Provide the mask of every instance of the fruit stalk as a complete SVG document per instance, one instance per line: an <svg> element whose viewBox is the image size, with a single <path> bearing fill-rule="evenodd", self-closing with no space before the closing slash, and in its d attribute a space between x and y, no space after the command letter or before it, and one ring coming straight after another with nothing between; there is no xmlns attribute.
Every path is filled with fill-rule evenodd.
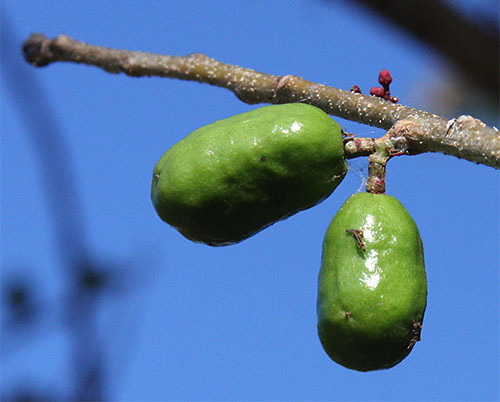
<svg viewBox="0 0 500 402"><path fill-rule="evenodd" d="M368 156L368 160L369 164L368 169L368 178L366 187L366 191L373 194L384 194L386 190L386 182L385 178L386 174L386 167L387 163L390 158L390 148L385 140L381 139L383 141L378 141L375 147L375 152Z"/></svg>

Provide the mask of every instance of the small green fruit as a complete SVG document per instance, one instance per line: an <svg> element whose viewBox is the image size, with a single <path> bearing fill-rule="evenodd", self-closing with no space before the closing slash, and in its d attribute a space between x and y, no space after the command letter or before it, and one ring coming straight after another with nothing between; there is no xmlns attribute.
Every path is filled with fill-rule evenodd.
<svg viewBox="0 0 500 402"><path fill-rule="evenodd" d="M403 360L410 352L419 339L426 305L427 287L422 243L416 224L401 203L393 197L382 194L358 193L350 197L339 210L329 226L324 240L321 270L319 276L318 309L318 333L323 347L332 360L348 368L360 371L367 371L390 368Z"/></svg>
<svg viewBox="0 0 500 402"><path fill-rule="evenodd" d="M189 239L215 246L221 246L239 242L278 221L316 204L329 196L346 175L347 167L344 157L341 127L321 110L309 105L296 103L263 107L216 122L196 130L169 149L161 158L154 169L151 194L152 200L158 215Z"/></svg>

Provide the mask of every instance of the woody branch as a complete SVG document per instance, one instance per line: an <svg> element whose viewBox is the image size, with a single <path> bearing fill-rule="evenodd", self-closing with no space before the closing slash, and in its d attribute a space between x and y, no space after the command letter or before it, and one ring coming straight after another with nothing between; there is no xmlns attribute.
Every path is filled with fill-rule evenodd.
<svg viewBox="0 0 500 402"><path fill-rule="evenodd" d="M449 120L430 113L390 102L379 98L346 91L308 81L294 75L279 76L258 72L250 69L223 63L202 54L192 54L185 56L173 56L134 51L120 50L86 44L63 35L50 39L41 34L33 34L27 38L23 45L24 58L31 64L40 67L58 61L63 61L93 65L112 73L124 73L132 77L153 76L173 78L206 83L231 90L241 100L249 104L266 103L278 104L294 102L302 102L317 106L329 114L353 121L388 130L383 141L389 141L396 154L417 154L427 152L439 152L500 169L500 135L499 131L470 116L462 116ZM374 152L376 140L356 137L356 141L346 141L345 151L348 158L368 155Z"/></svg>

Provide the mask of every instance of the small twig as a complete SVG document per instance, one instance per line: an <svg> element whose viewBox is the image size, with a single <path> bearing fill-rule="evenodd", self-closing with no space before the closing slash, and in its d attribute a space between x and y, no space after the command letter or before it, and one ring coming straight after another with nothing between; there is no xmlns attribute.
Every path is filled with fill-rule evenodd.
<svg viewBox="0 0 500 402"><path fill-rule="evenodd" d="M248 104L265 103L278 104L296 102L306 103L319 107L329 114L353 121L392 131L403 137L407 154L415 154L425 152L439 152L500 169L500 136L497 130L487 127L484 123L468 117L456 119L451 132L447 119L422 111L374 97L342 90L311 82L294 75L279 76L261 73L253 70L223 63L201 54L191 54L187 56L169 56L143 52L119 50L85 44L64 35L59 36L52 40L41 34L33 34L23 43L23 52L27 61L36 66L44 66L57 61L65 61L93 65L113 73L124 73L131 76L159 76L201 82L229 89L240 99ZM351 140L346 145L347 158L360 156L359 150L353 149ZM403 119L406 123L395 128L390 128Z"/></svg>

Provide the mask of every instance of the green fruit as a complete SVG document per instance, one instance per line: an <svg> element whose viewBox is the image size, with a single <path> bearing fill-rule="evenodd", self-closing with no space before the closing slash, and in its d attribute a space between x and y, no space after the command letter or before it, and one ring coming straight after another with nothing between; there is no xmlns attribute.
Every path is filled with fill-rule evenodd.
<svg viewBox="0 0 500 402"><path fill-rule="evenodd" d="M161 158L154 169L151 194L153 203L159 216L189 239L215 246L220 246L235 243L249 237L273 223L314 205L329 196L346 174L347 167L344 157L341 127L321 110L308 104L290 104L267 106L221 120L196 130L169 149Z"/></svg>
<svg viewBox="0 0 500 402"><path fill-rule="evenodd" d="M321 271L319 276L318 309L318 333L323 347L332 360L350 369L365 371L390 368L404 359L419 339L426 305L427 287L422 243L417 226L402 204L393 197L383 194L358 193L351 196L338 211L328 228L324 239Z"/></svg>

